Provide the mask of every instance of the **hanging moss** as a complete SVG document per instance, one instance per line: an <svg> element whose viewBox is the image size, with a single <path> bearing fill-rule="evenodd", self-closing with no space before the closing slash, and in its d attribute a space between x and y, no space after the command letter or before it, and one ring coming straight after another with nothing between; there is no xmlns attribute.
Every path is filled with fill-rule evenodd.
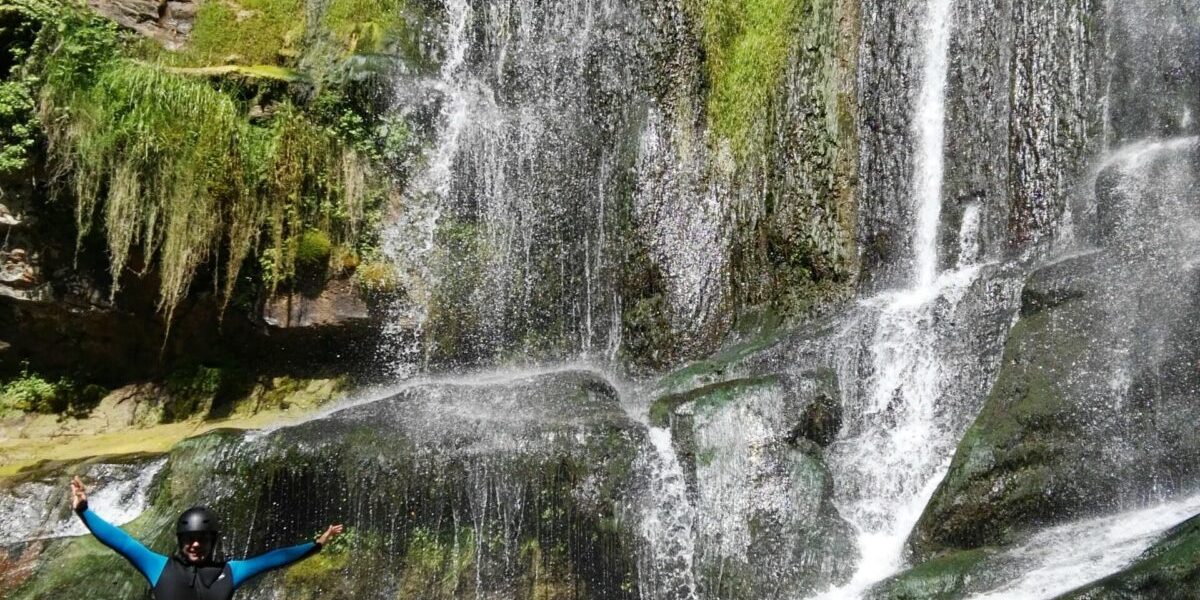
<svg viewBox="0 0 1200 600"><path fill-rule="evenodd" d="M141 248L143 272L156 266L161 279L159 308L170 318L201 265L224 262L224 294L227 302L242 264L266 232L266 281L271 287L293 276L298 249L313 246L291 242L306 231L319 232L329 244L353 237L363 216L367 164L331 130L312 121L289 101L280 102L272 119L264 125L252 124L234 96L204 82L149 64L118 57L116 33L83 19L67 23L53 44L44 69L47 75L41 94L40 120L49 140L50 156L60 175L71 183L81 241L99 217L109 249L114 296L133 248Z"/></svg>

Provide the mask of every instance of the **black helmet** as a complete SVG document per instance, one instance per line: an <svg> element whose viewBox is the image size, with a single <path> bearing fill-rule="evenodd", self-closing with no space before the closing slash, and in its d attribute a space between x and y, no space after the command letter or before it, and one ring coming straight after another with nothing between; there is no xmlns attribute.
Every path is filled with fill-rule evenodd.
<svg viewBox="0 0 1200 600"><path fill-rule="evenodd" d="M215 514L207 508L198 506L190 508L181 514L177 522L176 532L178 536L189 533L207 533L216 536L219 531L219 523Z"/></svg>

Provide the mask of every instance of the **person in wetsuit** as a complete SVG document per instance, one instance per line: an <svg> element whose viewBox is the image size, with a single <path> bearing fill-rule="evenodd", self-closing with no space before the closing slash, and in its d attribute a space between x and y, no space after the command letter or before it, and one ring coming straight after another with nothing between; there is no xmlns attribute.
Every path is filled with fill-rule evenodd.
<svg viewBox="0 0 1200 600"><path fill-rule="evenodd" d="M73 508L96 538L130 562L148 580L154 600L230 600L237 588L252 578L267 571L289 565L312 555L343 532L343 525L332 524L314 541L279 549L245 560L220 561L215 552L218 544L219 526L216 515L205 507L193 507L184 512L177 521L176 530L179 546L178 552L168 557L151 551L120 529L106 522L88 508L84 485L77 476L71 482Z"/></svg>

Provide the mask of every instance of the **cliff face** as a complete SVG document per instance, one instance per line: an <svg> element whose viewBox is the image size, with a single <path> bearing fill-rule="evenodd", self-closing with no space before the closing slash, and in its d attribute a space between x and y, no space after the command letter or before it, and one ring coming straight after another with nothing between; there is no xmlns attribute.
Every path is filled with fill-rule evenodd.
<svg viewBox="0 0 1200 600"><path fill-rule="evenodd" d="M47 6L12 0L0 8L6 79L0 92L3 250L0 274L0 363L14 375L2 388L9 412L63 414L63 420L22 414L18 432L97 433L108 416L152 438L127 457L124 442L52 452L26 442L0 497L46 525L0 543L0 592L20 597L80 593L61 573L96 573L114 599L137 594L131 578L88 540L47 538L67 513L48 491L69 473L110 474L142 516L130 527L169 548L169 516L191 502L217 503L246 550L284 541L346 514L355 532L336 552L247 590L253 596L580 598L714 598L1051 596L1147 598L1195 578L1193 522L1167 531L1197 508L1197 295L1196 178L1200 171L1197 13L1185 2L854 0L468 0L98 4L49 32ZM313 410L344 384L280 378L280 374L365 374L392 383L293 427L176 441L261 409ZM147 387L104 395L105 389L145 377Z"/></svg>

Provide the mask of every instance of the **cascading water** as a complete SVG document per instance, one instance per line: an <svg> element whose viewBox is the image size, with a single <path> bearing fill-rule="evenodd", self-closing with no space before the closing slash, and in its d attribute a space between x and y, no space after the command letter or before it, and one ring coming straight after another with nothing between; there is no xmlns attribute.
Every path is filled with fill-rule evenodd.
<svg viewBox="0 0 1200 600"><path fill-rule="evenodd" d="M1101 367L1055 374L1099 400L1079 419L1105 447L1086 456L1153 473L1108 486L1053 515L1060 528L1016 527L968 593L1041 599L1126 566L1167 527L1200 508L1173 458L1194 432L1155 437L1200 386L1163 389L1177 347L1195 346L1170 328L1188 322L1197 240L1194 234L1195 97L1152 114L1103 122L1120 148L1099 165L1105 197L1070 214L1083 233L1058 239L1074 253L1047 263L1023 243L1054 232L1077 163L1096 134L1084 105L1134 107L1129 97L1094 99L1093 1L1050 7L973 0L912 0L901 7L864 4L861 120L863 247L870 246L861 300L825 320L731 349L644 388L624 389L608 371L620 353L623 307L617 283L630 219L637 221L673 321L725 320L731 271L728 190L737 168L696 133L704 126L655 98L653 69L699 69L702 59L657 66L650 29L687 22L673 5L659 24L632 0L444 0L438 72L404 80L406 100L423 95L435 130L387 243L403 270L409 299L392 324L420 328L414 361L454 348L483 364L534 354L552 367L419 376L283 427L190 440L174 451L165 471L176 491L220 504L234 525L233 549L246 553L308 534L315 523L343 517L356 527L352 561L334 554L336 592L348 597L709 599L854 598L904 566L906 544L941 480L1001 368L1001 354L1030 269L1063 269L1066 293L1039 295L1041 280L1026 288L1034 304L1079 297L1077 266L1110 251L1120 288L1097 295L1103 326L1082 345L1105 346ZM39 526L8 529L0 545L67 533L57 517L4 499L0 507ZM158 463L118 494L127 514L94 500L116 522L137 516ZM249 598L275 597L283 576L246 590ZM1162 27L1158 46L1168 47L1192 29ZM1104 550L1097 561L1072 551L1086 542ZM983 135L950 135L986 121ZM212 485L188 491L198 471ZM1116 514L1070 523L1075 514ZM28 487L48 499L57 487ZM657 419L644 405L663 399Z"/></svg>
<svg viewBox="0 0 1200 600"><path fill-rule="evenodd" d="M1022 573L1017 580L971 598L975 600L1000 600L1022 598L1052 598L1126 567L1168 529L1200 512L1200 496L1193 496L1154 506L1105 517L1091 519L1052 528L1037 534L1029 541L1008 551L995 560L999 563L1009 562L1011 571Z"/></svg>
<svg viewBox="0 0 1200 600"><path fill-rule="evenodd" d="M649 481L640 503L641 534L647 542L647 549L639 564L641 597L647 600L694 600L697 596L693 570L695 555L694 523L695 511L688 497L684 473L672 444L669 429L650 427L648 436L653 450L643 449L638 464L647 474Z"/></svg>
<svg viewBox="0 0 1200 600"><path fill-rule="evenodd" d="M59 481L44 481L36 480L15 486L0 497L0 545L43 539L81 535L87 531L81 522L68 512L55 509L62 508L57 500L64 498L62 486ZM145 510L149 502L149 491L153 480L165 464L165 460L124 464L96 464L82 473L88 480L102 482L90 495L89 502L96 511L102 511L114 524L121 525L133 520Z"/></svg>
<svg viewBox="0 0 1200 600"><path fill-rule="evenodd" d="M953 0L930 0L926 16L927 24L923 36L924 49L920 92L917 99L914 137L918 143L913 184L913 198L917 205L914 289L927 289L933 285L938 273L938 233L942 201L945 106L945 92L949 58L948 54L953 4Z"/></svg>
<svg viewBox="0 0 1200 600"><path fill-rule="evenodd" d="M954 326L941 323L961 300L980 269L975 264L964 264L957 270L938 275L938 232L941 209L945 92L953 1L933 0L927 4L921 40L923 61L912 136L917 143L911 201L916 208L911 287L903 291L886 292L861 303L859 323L851 328L840 367L842 382L862 382L845 391L850 416L840 439L830 448L829 459L835 478L837 504L843 516L857 529L861 557L857 571L849 585L829 592L828 597L852 596L901 567L905 540L940 478L969 415L943 402L943 396L952 391L946 386L942 345ZM976 255L970 221L963 221L961 257Z"/></svg>
<svg viewBox="0 0 1200 600"><path fill-rule="evenodd" d="M456 359L488 359L513 348L541 356L613 357L619 347L619 297L616 289L622 196L629 187L635 151L630 144L645 107L645 25L637 8L622 0L533 2L525 0L499 2L447 1L442 68L429 93L440 106L434 144L406 199L406 215L392 226L393 254L411 272L412 305L434 313L418 315L429 353Z"/></svg>

